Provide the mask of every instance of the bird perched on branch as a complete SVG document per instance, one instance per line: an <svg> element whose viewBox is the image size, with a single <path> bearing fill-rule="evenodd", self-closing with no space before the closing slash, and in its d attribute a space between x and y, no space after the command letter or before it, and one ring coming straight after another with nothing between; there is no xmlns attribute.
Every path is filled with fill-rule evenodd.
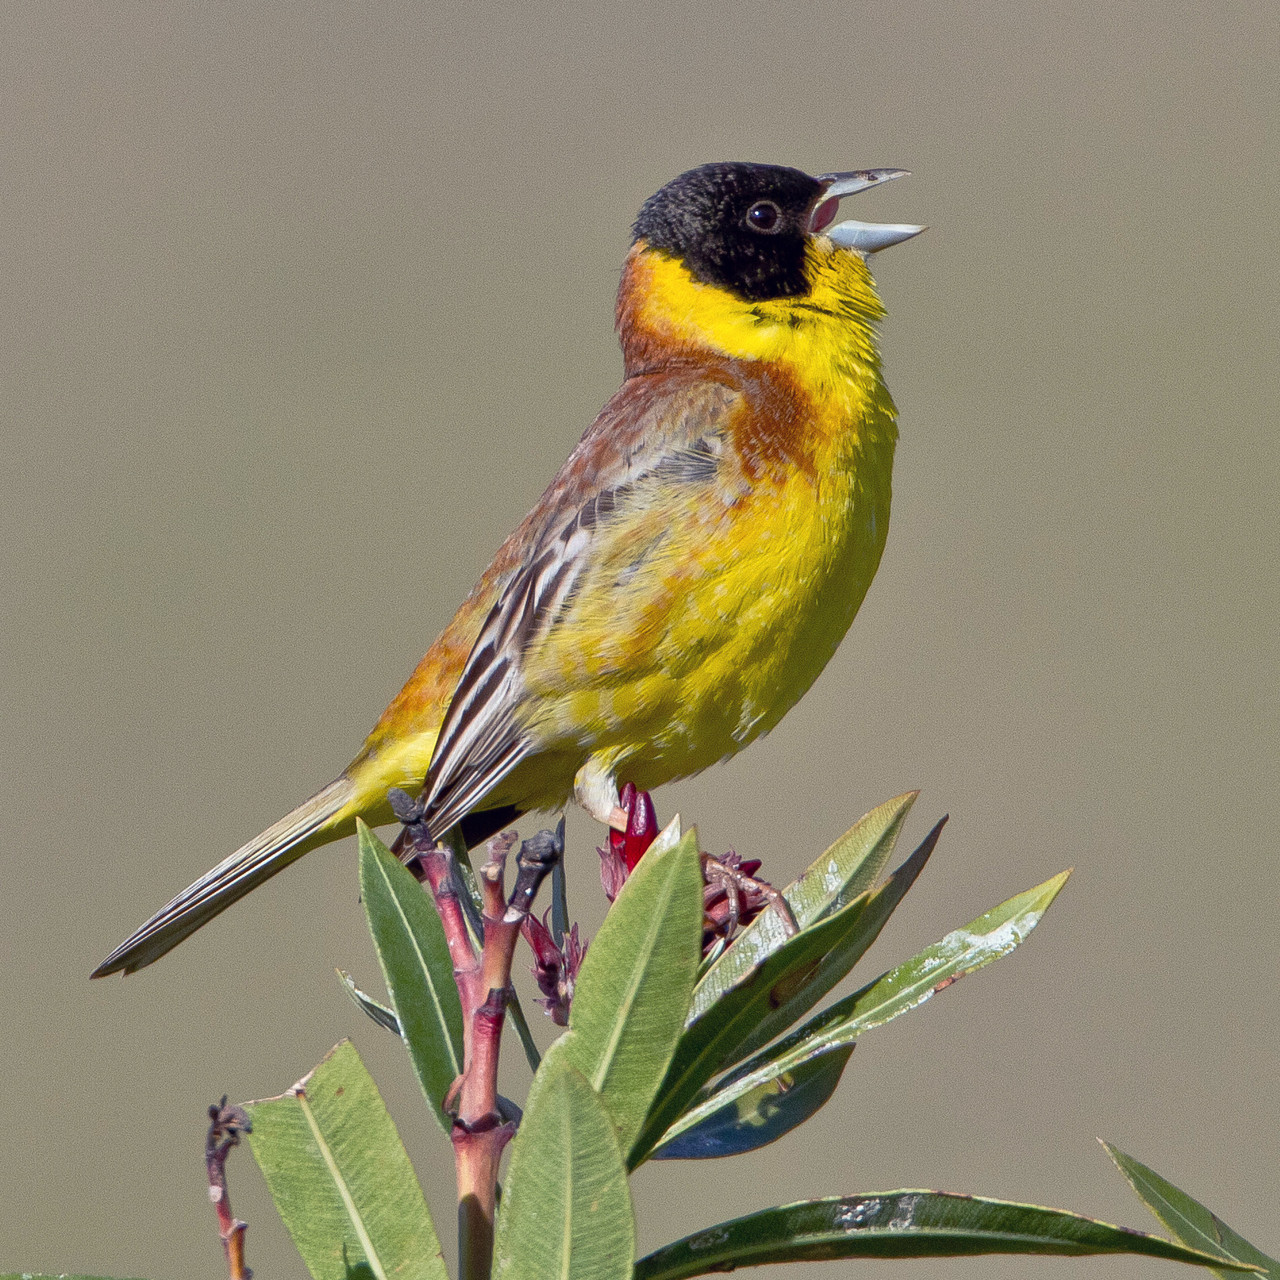
<svg viewBox="0 0 1280 1280"><path fill-rule="evenodd" d="M840 199L903 175L890 168L820 175L760 164L719 163L687 171L643 203L616 300L625 378L531 512L507 541L342 774L185 890L104 960L93 975L141 969L308 850L352 833L357 816L374 826L391 820L390 788L425 789L426 821L437 838L458 822L473 843L521 812L560 809L572 796L603 822L619 823L617 779L648 789L695 773L734 753L773 727L815 680L843 638L877 569L887 533L896 427L894 406L882 379L875 327L883 312L865 259L923 228L834 221Z"/></svg>

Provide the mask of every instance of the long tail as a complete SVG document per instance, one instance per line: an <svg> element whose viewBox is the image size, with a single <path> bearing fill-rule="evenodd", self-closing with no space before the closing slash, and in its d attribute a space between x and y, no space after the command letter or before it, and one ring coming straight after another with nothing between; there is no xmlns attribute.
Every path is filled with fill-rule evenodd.
<svg viewBox="0 0 1280 1280"><path fill-rule="evenodd" d="M245 845L182 892L118 947L92 972L93 979L120 971L130 973L150 964L246 894L315 847L346 835L354 828L354 817L359 810L356 785L345 775L331 783Z"/></svg>

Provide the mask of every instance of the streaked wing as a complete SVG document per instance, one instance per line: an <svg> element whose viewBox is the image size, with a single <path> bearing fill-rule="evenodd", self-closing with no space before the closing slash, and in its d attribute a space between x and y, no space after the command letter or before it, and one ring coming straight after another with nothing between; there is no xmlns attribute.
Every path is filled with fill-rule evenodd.
<svg viewBox="0 0 1280 1280"><path fill-rule="evenodd" d="M441 728L428 776L427 819L433 833L441 834L473 808L534 749L534 743L515 720L524 688L523 659L562 615L590 563L603 527L666 486L715 485L728 447L728 423L742 401L740 394L721 383L680 381L644 395L629 383L602 412L517 535L528 538L527 554L490 612L468 658Z"/></svg>

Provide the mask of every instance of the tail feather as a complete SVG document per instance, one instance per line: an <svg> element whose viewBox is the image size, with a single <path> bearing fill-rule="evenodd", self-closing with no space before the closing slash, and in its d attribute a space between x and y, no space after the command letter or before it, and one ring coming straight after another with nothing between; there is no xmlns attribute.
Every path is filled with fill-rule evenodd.
<svg viewBox="0 0 1280 1280"><path fill-rule="evenodd" d="M246 844L182 892L107 957L90 975L95 978L119 971L130 973L150 964L246 894L311 849L347 834L348 824L354 825L356 790L354 783L345 775L331 783Z"/></svg>

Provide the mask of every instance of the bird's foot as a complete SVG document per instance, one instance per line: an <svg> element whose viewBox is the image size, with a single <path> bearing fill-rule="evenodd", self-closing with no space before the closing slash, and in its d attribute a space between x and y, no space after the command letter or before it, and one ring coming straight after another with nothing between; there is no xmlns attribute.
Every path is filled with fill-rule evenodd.
<svg viewBox="0 0 1280 1280"><path fill-rule="evenodd" d="M612 769L594 755L577 772L574 782L574 793L577 803L591 816L611 829L626 832L628 812L619 805L616 783Z"/></svg>

